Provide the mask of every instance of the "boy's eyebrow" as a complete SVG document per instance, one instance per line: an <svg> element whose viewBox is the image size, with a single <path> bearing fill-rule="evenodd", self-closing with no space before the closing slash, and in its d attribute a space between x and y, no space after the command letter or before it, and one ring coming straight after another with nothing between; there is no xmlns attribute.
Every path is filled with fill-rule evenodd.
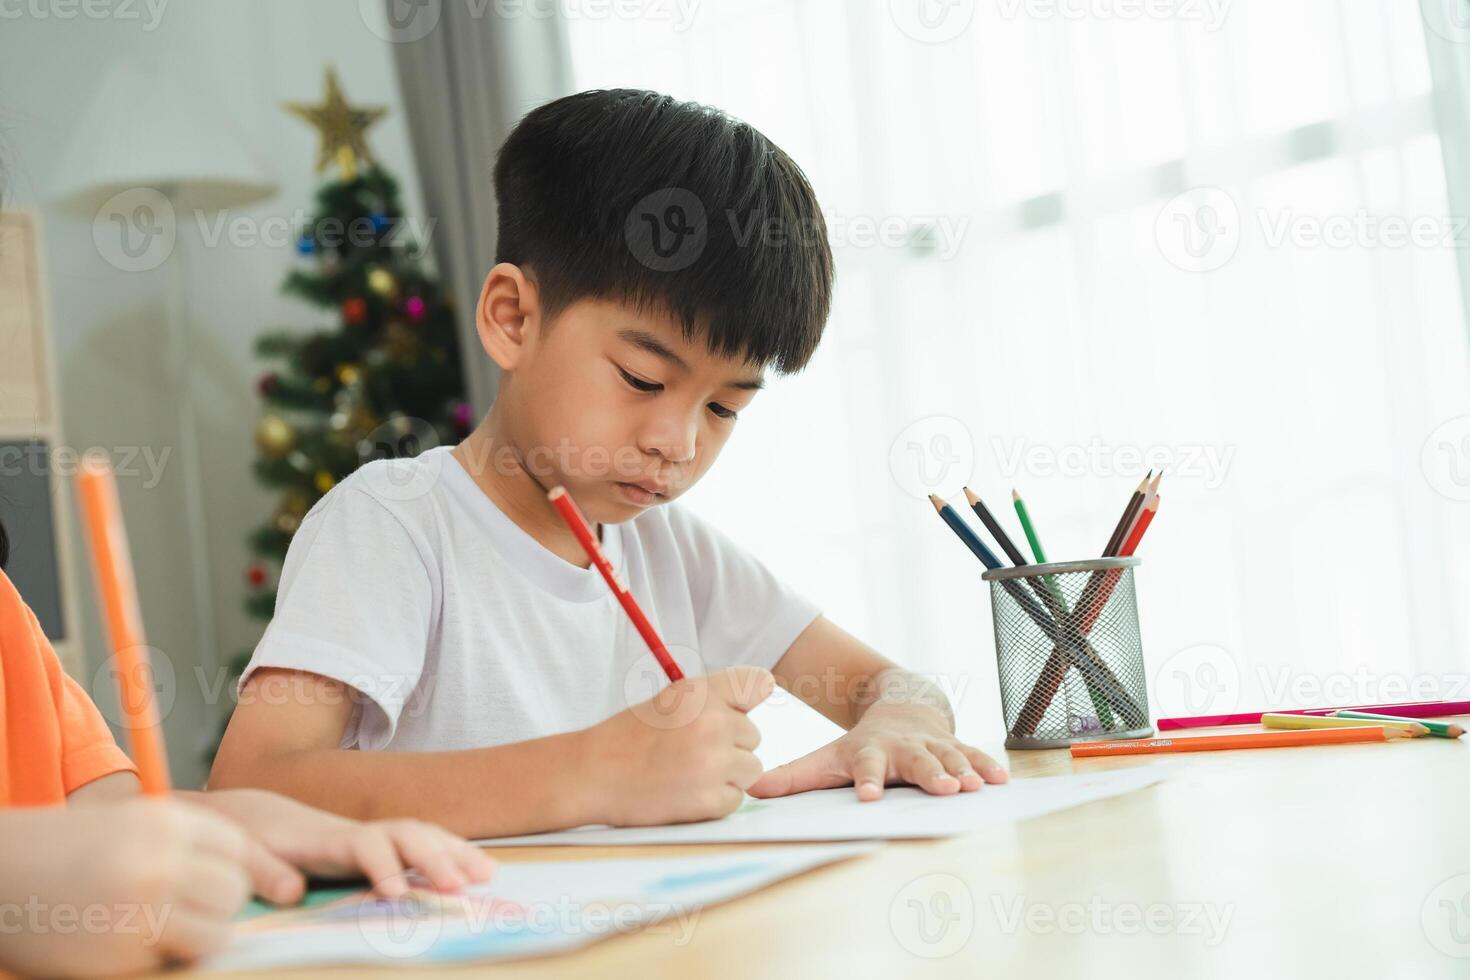
<svg viewBox="0 0 1470 980"><path fill-rule="evenodd" d="M619 338L672 364L682 370L687 372L689 368L688 364L675 352L653 335L645 331L631 328L625 328L618 333Z"/></svg>
<svg viewBox="0 0 1470 980"><path fill-rule="evenodd" d="M619 331L619 338L630 344L663 360L686 372L690 370L689 365L675 352L655 336L647 331L631 328L626 328ZM740 390L761 390L764 386L763 379L759 377L736 380L728 385Z"/></svg>

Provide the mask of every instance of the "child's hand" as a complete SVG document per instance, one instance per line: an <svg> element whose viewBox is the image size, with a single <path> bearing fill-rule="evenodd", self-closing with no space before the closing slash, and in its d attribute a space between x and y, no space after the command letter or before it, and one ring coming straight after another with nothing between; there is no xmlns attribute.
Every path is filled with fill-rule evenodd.
<svg viewBox="0 0 1470 980"><path fill-rule="evenodd" d="M761 734L745 714L769 696L775 684L770 672L757 667L737 667L706 676L687 678L665 688L653 698L582 732L585 792L601 801L592 805L601 821L623 827L706 820L727 815L743 802L745 789L760 776L762 768L754 753Z"/></svg>
<svg viewBox="0 0 1470 980"><path fill-rule="evenodd" d="M55 976L99 976L152 971L170 963L192 960L221 948L230 936L230 920L250 897L246 836L233 822L169 799L136 798L87 806L0 812L0 864L5 870L0 886L0 903L16 911L20 929L0 944L0 965L24 974Z"/></svg>
<svg viewBox="0 0 1470 980"><path fill-rule="evenodd" d="M456 891L468 884L490 880L495 863L477 847L434 824L408 819L361 822L326 812L274 793L246 788L196 794L190 798L234 820L274 857L276 867L267 868L265 874L255 873L257 891L266 899L285 905L300 900L305 883L293 868L319 877L338 878L365 875L382 895L393 898L409 890L404 869L415 868L438 891ZM285 874L273 873L283 861Z"/></svg>
<svg viewBox="0 0 1470 980"><path fill-rule="evenodd" d="M809 790L855 785L859 800L879 800L886 784L909 783L931 794L944 795L978 790L983 782L1002 783L1009 779L1005 770L988 756L954 737L943 714L931 707L915 704L878 703L871 705L852 729L831 743L799 759L765 773L747 791L755 797L778 797Z"/></svg>

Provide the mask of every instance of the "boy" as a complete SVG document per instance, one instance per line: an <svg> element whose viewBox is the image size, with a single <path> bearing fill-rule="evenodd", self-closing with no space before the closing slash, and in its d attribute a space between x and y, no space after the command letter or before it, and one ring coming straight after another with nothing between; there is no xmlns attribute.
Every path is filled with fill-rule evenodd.
<svg viewBox="0 0 1470 980"><path fill-rule="evenodd" d="M829 309L833 267L821 212L800 168L756 130L717 111L645 91L585 91L533 110L507 139L495 163L499 243L475 313L480 343L502 371L498 397L477 429L456 447L367 465L330 492L303 520L283 567L275 616L241 681L239 703L215 763L212 784L264 786L352 816L419 815L478 838L593 824L650 824L720 817L744 799L852 784L861 800L878 799L885 783L910 782L938 795L972 790L1007 777L991 759L954 739L952 713L941 695L823 618L744 551L670 502L708 471L769 369L796 372L815 352ZM687 676L649 699L652 658L545 495L559 483L578 503ZM744 714L766 697L776 681L849 732L821 750L763 775L753 752L760 734Z"/></svg>

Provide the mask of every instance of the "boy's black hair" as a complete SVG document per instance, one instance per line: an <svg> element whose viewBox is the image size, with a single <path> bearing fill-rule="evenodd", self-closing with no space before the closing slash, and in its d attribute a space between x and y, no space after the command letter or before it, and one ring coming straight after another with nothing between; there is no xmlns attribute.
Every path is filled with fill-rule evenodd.
<svg viewBox="0 0 1470 980"><path fill-rule="evenodd" d="M786 153L751 126L715 109L641 89L590 90L550 102L525 116L501 146L494 171L499 227L496 260L529 267L549 319L581 298L606 298L672 313L682 322L686 339L700 335L712 352L789 373L804 367L817 347L830 310L833 266L824 218L806 177Z"/></svg>

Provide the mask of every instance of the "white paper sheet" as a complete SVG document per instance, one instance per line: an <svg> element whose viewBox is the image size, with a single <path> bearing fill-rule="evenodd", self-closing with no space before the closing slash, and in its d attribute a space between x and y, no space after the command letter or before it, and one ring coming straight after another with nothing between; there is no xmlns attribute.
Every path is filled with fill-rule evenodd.
<svg viewBox="0 0 1470 980"><path fill-rule="evenodd" d="M612 828L593 825L561 832L477 841L487 846L722 843L923 838L958 836L989 824L1018 821L1143 788L1162 779L1179 764L1166 762L1130 768L1043 778L1014 779L1010 783L984 786L977 792L937 797L912 787L889 787L879 801L859 802L852 787L815 791L769 800L747 799L743 806L722 820L654 827Z"/></svg>
<svg viewBox="0 0 1470 980"><path fill-rule="evenodd" d="M701 910L813 868L874 850L874 843L745 850L706 856L502 864L491 883L467 889L463 896L416 895L401 901L366 900L356 895L313 908L262 915L236 925L236 937L224 951L198 965L203 970L237 970L364 963L421 965L541 956L582 946L611 935L633 931L662 931L678 947L689 941Z"/></svg>

